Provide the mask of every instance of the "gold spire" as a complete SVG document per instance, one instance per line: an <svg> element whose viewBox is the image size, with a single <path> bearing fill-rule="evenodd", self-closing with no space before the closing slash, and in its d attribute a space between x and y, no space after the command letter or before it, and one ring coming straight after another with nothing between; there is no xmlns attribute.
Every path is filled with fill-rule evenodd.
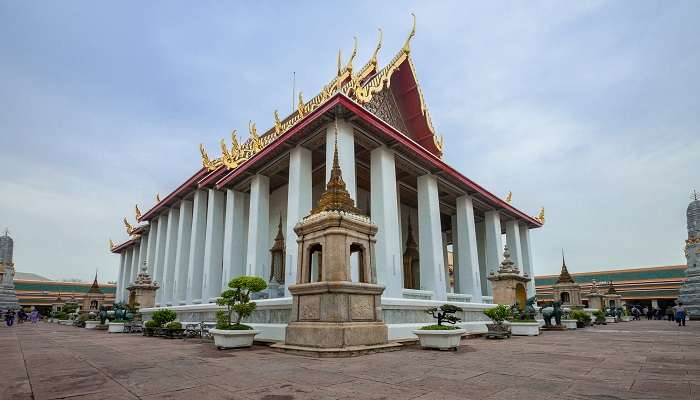
<svg viewBox="0 0 700 400"><path fill-rule="evenodd" d="M336 127L334 148L333 163L331 171L331 175L324 192L321 196L316 207L310 213L315 214L325 211L341 211L349 213L360 214L360 210L356 208L353 200L350 196L345 183L342 178L342 172L339 163L338 156L337 135L338 131L337 118L335 122Z"/></svg>
<svg viewBox="0 0 700 400"><path fill-rule="evenodd" d="M141 211L139 209L138 204L135 204L135 217L137 221L141 221L140 220L142 216Z"/></svg>
<svg viewBox="0 0 700 400"><path fill-rule="evenodd" d="M507 203L511 203L512 199L512 191L509 191L505 199L505 200Z"/></svg>
<svg viewBox="0 0 700 400"><path fill-rule="evenodd" d="M410 51L410 40L415 36L416 30L416 17L414 13L410 13L413 17L413 24L412 29L408 36L402 49L404 53L409 53Z"/></svg>
<svg viewBox="0 0 700 400"><path fill-rule="evenodd" d="M562 263L561 272L559 277L556 283L575 283L574 279L572 277L568 271L568 270L565 263L564 252L562 248Z"/></svg>
<svg viewBox="0 0 700 400"><path fill-rule="evenodd" d="M339 78L342 73L342 49L339 49L338 53L337 62L337 75Z"/></svg>

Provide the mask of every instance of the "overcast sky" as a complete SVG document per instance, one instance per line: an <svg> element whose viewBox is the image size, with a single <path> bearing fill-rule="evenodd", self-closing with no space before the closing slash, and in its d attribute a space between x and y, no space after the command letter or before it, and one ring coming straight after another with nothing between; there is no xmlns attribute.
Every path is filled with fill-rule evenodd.
<svg viewBox="0 0 700 400"><path fill-rule="evenodd" d="M379 61L383 66L401 46L411 24L410 11L419 18L411 52L436 130L444 136L447 162L500 197L512 189L514 205L532 215L545 205L547 223L532 235L536 274L558 272L562 247L571 272L684 263L685 211L692 187L700 187L700 1L651 2L486 2L482 3L418 2L255 2L253 7L224 2L0 2L0 7L0 227L8 226L15 241L15 260L19 271L37 273L53 278L91 278L97 268L102 280L116 280L118 257L107 252L108 237L119 243L127 238L120 220L125 214L133 221L134 202L148 210L157 192L165 196L200 167L199 142L211 149L235 127L244 133L250 118L263 130L272 125L272 110L289 111L292 99L292 71L308 99L334 76L337 50L349 53L354 35L360 40L357 65L365 63L375 44L378 26L384 29L384 46Z"/></svg>

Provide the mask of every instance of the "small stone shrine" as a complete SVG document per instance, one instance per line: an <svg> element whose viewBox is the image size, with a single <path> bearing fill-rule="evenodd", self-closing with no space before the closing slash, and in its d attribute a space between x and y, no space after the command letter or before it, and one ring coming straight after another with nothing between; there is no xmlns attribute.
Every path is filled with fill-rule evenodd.
<svg viewBox="0 0 700 400"><path fill-rule="evenodd" d="M531 279L525 275L521 275L519 268L511 259L509 250L507 244L504 248L503 259L497 272L493 273L487 279L492 282L493 292L493 302L497 304L512 305L517 303L520 309L524 310L527 300L526 285Z"/></svg>
<svg viewBox="0 0 700 400"><path fill-rule="evenodd" d="M567 307L573 309L582 309L583 305L581 299L581 289L580 285L576 283L568 271L563 252L562 253L562 264L560 276L552 287L552 292L554 300L558 300L562 302L562 307Z"/></svg>
<svg viewBox="0 0 700 400"><path fill-rule="evenodd" d="M604 294L600 293L595 279L592 279L591 290L587 296L588 302L588 308L598 310L602 310L604 306Z"/></svg>
<svg viewBox="0 0 700 400"><path fill-rule="evenodd" d="M156 291L159 287L158 283L153 281L148 273L147 262L145 259L140 273L137 276L135 280L127 289L129 292L129 299L128 303L131 308L151 308L155 306Z"/></svg>
<svg viewBox="0 0 700 400"><path fill-rule="evenodd" d="M357 209L346 188L339 165L336 143L331 174L325 190L311 214L301 220L294 229L298 237L299 255L297 270L297 282L289 287L292 297L292 310L289 323L286 329L285 344L274 345L278 349L323 357L345 357L380 351L399 350L401 345L388 343L388 329L382 320L381 297L385 287L377 284L373 259L375 236L378 227ZM356 252L359 263L359 283L351 280L351 256Z"/></svg>
<svg viewBox="0 0 700 400"><path fill-rule="evenodd" d="M285 269L285 241L282 229L282 219L280 215L278 227L278 231L273 244L272 248L270 248L270 255L271 261L270 276L268 286L268 293L270 298L284 297Z"/></svg>
<svg viewBox="0 0 700 400"><path fill-rule="evenodd" d="M622 296L615 291L614 284L610 280L608 289L604 296L605 304L605 308L616 308L622 306L622 299L621 301Z"/></svg>

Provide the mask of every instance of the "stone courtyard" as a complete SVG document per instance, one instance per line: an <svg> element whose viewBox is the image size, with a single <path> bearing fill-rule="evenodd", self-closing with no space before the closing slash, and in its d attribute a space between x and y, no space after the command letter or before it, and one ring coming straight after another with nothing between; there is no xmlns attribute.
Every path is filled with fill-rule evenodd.
<svg viewBox="0 0 700 400"><path fill-rule="evenodd" d="M255 399L278 400L309 399L696 399L700 397L700 324L690 322L684 329L665 321L636 321L567 332L546 332L538 337L517 337L503 341L491 341L481 338L465 339L457 352L425 351L413 345L401 351L347 359L315 359L275 352L262 345L243 350L217 351L211 343L197 340L172 340L124 334L115 334L44 323L0 328L0 399L78 399Z"/></svg>

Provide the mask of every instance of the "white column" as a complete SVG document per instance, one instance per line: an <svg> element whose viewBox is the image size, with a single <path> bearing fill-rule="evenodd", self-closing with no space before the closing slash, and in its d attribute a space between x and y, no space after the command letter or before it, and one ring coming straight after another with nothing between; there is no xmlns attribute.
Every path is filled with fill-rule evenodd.
<svg viewBox="0 0 700 400"><path fill-rule="evenodd" d="M436 177L429 174L418 177L417 181L418 195L418 218L420 265L420 289L434 291L434 300L446 300L445 279L441 229L438 190Z"/></svg>
<svg viewBox="0 0 700 400"><path fill-rule="evenodd" d="M221 292L221 287L223 256L223 247L225 208L225 196L223 192L209 188L208 195L207 222L205 239L204 262L202 289L202 302L214 302Z"/></svg>
<svg viewBox="0 0 700 400"><path fill-rule="evenodd" d="M148 233L141 237L140 242L140 248L138 260L136 267L136 273L135 271L134 281L140 272L145 260L147 259L148 253L148 246L149 238L150 234Z"/></svg>
<svg viewBox="0 0 700 400"><path fill-rule="evenodd" d="M122 278L123 283L121 289L120 296L121 294L121 302L125 302L127 298L127 292L126 288L129 284L129 279L132 261L133 251L133 246L132 246L125 250L126 255Z"/></svg>
<svg viewBox="0 0 700 400"><path fill-rule="evenodd" d="M153 280L158 283L159 283L160 287L156 292L157 301L156 302L158 305L158 297L163 290L164 282L163 284L164 272L165 258L166 238L166 234L168 226L168 215L163 214L158 217L158 226L156 244L156 248L153 265Z"/></svg>
<svg viewBox="0 0 700 400"><path fill-rule="evenodd" d="M232 279L239 276L245 275L246 269L246 262L249 198L248 194L228 189L226 191L226 204L224 230L223 257L223 275L221 285L223 290L228 288L228 282Z"/></svg>
<svg viewBox="0 0 700 400"><path fill-rule="evenodd" d="M445 280L445 289L447 293L455 293L450 283L449 268L449 263L447 247L448 243L448 237L446 232L442 232L442 239L441 248L443 256L443 265Z"/></svg>
<svg viewBox="0 0 700 400"><path fill-rule="evenodd" d="M194 195L192 228L189 254L186 297L186 304L198 304L202 302L203 272L205 245L207 214L207 205L208 193L204 190L197 190Z"/></svg>
<svg viewBox="0 0 700 400"><path fill-rule="evenodd" d="M154 218L150 223L147 244L147 250L145 259L147 263L148 272L152 277L154 265L154 257L156 250L158 222L157 218ZM141 265L139 268L143 267Z"/></svg>
<svg viewBox="0 0 700 400"><path fill-rule="evenodd" d="M378 283L385 286L384 297L402 298L403 277L399 207L397 189L394 153L385 147L378 147L371 152L371 183L370 200L371 218L378 226L375 249L375 264Z"/></svg>
<svg viewBox="0 0 700 400"><path fill-rule="evenodd" d="M459 257L459 248L458 243L459 237L458 218L457 214L455 214L450 216L451 233L452 245L452 263L454 279L453 293L469 293L461 291L460 286L460 273L459 268L460 264Z"/></svg>
<svg viewBox="0 0 700 400"><path fill-rule="evenodd" d="M502 242L502 233L500 219L500 215L498 211L489 211L485 213L485 230L487 277L494 273L499 269L502 258L503 247ZM488 292L491 296L493 292L491 282L487 280Z"/></svg>
<svg viewBox="0 0 700 400"><path fill-rule="evenodd" d="M116 296L115 301L118 302L122 301L123 294L123 290L125 286L124 272L125 268L126 257L125 250L119 253L120 255L118 272L117 283Z"/></svg>
<svg viewBox="0 0 700 400"><path fill-rule="evenodd" d="M127 284L126 285L125 289L135 280L138 268L138 262L140 250L140 245L136 244L132 249L132 255L131 266ZM129 295L128 289L126 291L126 296L128 296L124 299L128 301Z"/></svg>
<svg viewBox="0 0 700 400"><path fill-rule="evenodd" d="M250 276L258 276L264 279L268 278L266 265L269 258L268 251L270 246L269 239L269 177L261 175L256 175L251 182L249 206L248 240L247 247L247 265L246 274Z"/></svg>
<svg viewBox="0 0 700 400"><path fill-rule="evenodd" d="M357 202L355 170L354 135L352 125L342 120L337 120L337 132L339 164L342 171L342 176L351 198ZM336 126L336 122L332 122L328 125L326 137L326 175L324 185L327 183L330 177L333 161Z"/></svg>
<svg viewBox="0 0 700 400"><path fill-rule="evenodd" d="M528 298L536 295L535 286L535 277L533 263L533 256L530 238L529 228L524 224L519 226L520 232L520 238L522 254L523 263L522 267L523 271L532 280L527 285L527 290Z"/></svg>
<svg viewBox="0 0 700 400"><path fill-rule="evenodd" d="M521 248L521 244L519 224L517 220L511 220L506 223L506 242L508 246L511 258L515 264L521 271L521 276L524 270L522 262L523 260Z"/></svg>
<svg viewBox="0 0 700 400"><path fill-rule="evenodd" d="M189 258L191 234L192 233L193 203L189 200L182 200L180 204L177 238L177 243L175 255L175 262L173 286L173 295L170 302L174 305L182 305L186 304L186 299L187 277L189 265Z"/></svg>
<svg viewBox="0 0 700 400"><path fill-rule="evenodd" d="M297 222L309 213L312 207L312 155L311 150L298 146L290 151L289 180L288 188L287 217L285 233L285 252L286 256L285 265L285 296L291 296L288 287L296 283L297 277L298 249L297 236L293 229Z"/></svg>
<svg viewBox="0 0 700 400"><path fill-rule="evenodd" d="M166 233L166 239L164 263L164 273L163 282L159 291L157 291L156 302L162 305L172 305L174 287L173 289L174 279L175 261L176 255L178 227L179 223L179 209L173 207L169 210L168 219L168 227Z"/></svg>
<svg viewBox="0 0 700 400"><path fill-rule="evenodd" d="M481 279L480 274L476 227L474 216L473 203L471 196L464 196L458 198L456 202L457 214L457 228L452 230L458 234L453 238L453 248L455 248L459 256L454 262L458 264L455 267L455 271L459 271L457 285L458 288L457 293L471 294L471 301L481 303L482 299Z"/></svg>
<svg viewBox="0 0 700 400"><path fill-rule="evenodd" d="M481 291L483 297L489 295L488 290L488 279L487 281L488 271L486 257L485 222L480 222L475 224L476 236L476 241L478 261L478 267L479 275L481 283Z"/></svg>

